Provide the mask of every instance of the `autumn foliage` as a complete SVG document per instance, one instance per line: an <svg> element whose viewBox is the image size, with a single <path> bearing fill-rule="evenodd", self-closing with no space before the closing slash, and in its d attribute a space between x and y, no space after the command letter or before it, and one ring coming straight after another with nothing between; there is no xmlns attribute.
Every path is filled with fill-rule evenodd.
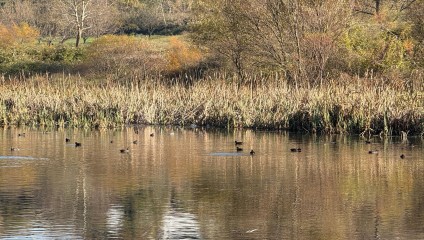
<svg viewBox="0 0 424 240"><path fill-rule="evenodd" d="M7 26L0 23L0 48L6 48L15 46L18 44L27 44L34 43L39 35L39 31L36 29L30 26L26 23L22 23L18 25L15 24L11 26Z"/></svg>
<svg viewBox="0 0 424 240"><path fill-rule="evenodd" d="M102 73L109 73L116 74L120 77L131 74L142 77L164 74L175 73L180 72L197 67L202 60L202 56L201 52L182 39L182 37L174 37L158 39L148 39L140 37L124 35L106 35L97 39L87 47L87 59L86 63L93 72Z"/></svg>
<svg viewBox="0 0 424 240"><path fill-rule="evenodd" d="M173 72L184 70L191 68L198 65L202 58L201 52L197 49L188 45L189 44L185 42L176 37L170 37L170 49L167 58L168 63L167 68L168 71Z"/></svg>
<svg viewBox="0 0 424 240"><path fill-rule="evenodd" d="M87 59L86 64L94 73L113 73L120 77L131 74L139 76L149 73L156 72L161 64L160 63L160 59L153 54L149 43L147 40L133 36L123 35L106 35L97 39L87 47Z"/></svg>

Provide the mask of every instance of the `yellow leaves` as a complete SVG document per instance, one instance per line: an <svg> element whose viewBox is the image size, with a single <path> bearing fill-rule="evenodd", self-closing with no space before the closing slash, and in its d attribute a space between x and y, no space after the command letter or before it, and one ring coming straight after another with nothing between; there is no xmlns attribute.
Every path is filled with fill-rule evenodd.
<svg viewBox="0 0 424 240"><path fill-rule="evenodd" d="M22 23L18 25L13 25L12 27L13 33L14 31L15 39L20 43L29 43L34 42L35 39L39 36L39 32L37 29L33 28L26 23Z"/></svg>
<svg viewBox="0 0 424 240"><path fill-rule="evenodd" d="M140 40L133 36L123 35L105 35L97 39L93 42L93 45L120 45L125 44L123 45L138 43L139 41Z"/></svg>
<svg viewBox="0 0 424 240"><path fill-rule="evenodd" d="M88 63L94 72L114 72L119 75L125 75L130 73L135 75L140 72L144 73L147 71L154 71L157 67L157 61L151 53L151 48L146 40L135 36L119 35L106 35L97 39L90 44L87 49L87 57Z"/></svg>
<svg viewBox="0 0 424 240"><path fill-rule="evenodd" d="M202 55L200 51L190 46L185 42L176 37L170 37L170 49L167 57L168 61L168 70L172 72L173 71L178 71L186 69L197 65L202 59Z"/></svg>
<svg viewBox="0 0 424 240"><path fill-rule="evenodd" d="M127 54L136 53L142 49L145 49L146 43L140 39L133 36L121 35L105 35L95 40L89 47L89 55L96 55L107 54L109 58L113 54Z"/></svg>
<svg viewBox="0 0 424 240"><path fill-rule="evenodd" d="M13 36L9 28L1 24L0 25L0 48L5 48L11 45L13 45L12 44L14 40Z"/></svg>
<svg viewBox="0 0 424 240"><path fill-rule="evenodd" d="M15 24L10 27L0 24L0 48L6 48L11 47L15 45L22 44L27 44L34 43L36 39L39 35L39 31L37 29L30 26L26 23L22 23L18 25Z"/></svg>
<svg viewBox="0 0 424 240"><path fill-rule="evenodd" d="M412 56L415 47L414 42L410 35L411 31L410 25L406 24L394 23L384 25L371 23L365 24L358 24L352 27L342 36L340 44L345 49L347 56L345 59L348 63L350 67L356 71L365 72L371 69L381 72L396 69L407 69L411 66L408 58ZM386 27L391 25L391 28Z"/></svg>
<svg viewBox="0 0 424 240"><path fill-rule="evenodd" d="M403 47L405 50L406 51L410 54L412 54L414 48L414 44L412 40L408 39L404 41L403 42Z"/></svg>

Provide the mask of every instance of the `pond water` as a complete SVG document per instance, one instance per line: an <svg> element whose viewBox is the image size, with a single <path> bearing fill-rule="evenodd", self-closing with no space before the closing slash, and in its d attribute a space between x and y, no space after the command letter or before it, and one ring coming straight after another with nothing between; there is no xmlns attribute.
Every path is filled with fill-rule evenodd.
<svg viewBox="0 0 424 240"><path fill-rule="evenodd" d="M380 239L424 239L424 144L422 138L411 138L403 142L398 138L385 138L373 137L370 145L358 136L321 136L247 130L188 129L165 127L138 127L119 130L88 131L72 129L43 130L6 128L0 129L0 239L7 239ZM236 151L235 140L243 141L243 151ZM292 152L290 148L301 148L301 152ZM369 150L378 150L377 154L369 154ZM81 147L75 147L75 141L81 142ZM252 148L256 152L252 157L249 152ZM119 151L128 147L128 151Z"/></svg>

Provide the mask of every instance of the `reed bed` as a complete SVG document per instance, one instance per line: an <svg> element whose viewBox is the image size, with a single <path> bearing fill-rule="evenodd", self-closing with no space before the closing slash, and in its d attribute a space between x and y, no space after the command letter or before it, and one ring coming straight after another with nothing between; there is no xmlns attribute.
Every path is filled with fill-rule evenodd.
<svg viewBox="0 0 424 240"><path fill-rule="evenodd" d="M295 131L396 135L403 133L418 135L424 133L424 91L422 86L417 90L412 91L389 86L382 87L364 84L361 79L343 84L331 84L319 87L293 87L285 81L267 81L263 80L249 84L242 84L223 78L207 78L188 85L175 83L169 84L147 81L122 83L106 80L101 83L95 83L73 76L34 76L29 79L21 80L3 80L0 84L0 125L54 126L67 127L107 128L133 124L188 125L192 124L234 128L250 128L283 129Z"/></svg>

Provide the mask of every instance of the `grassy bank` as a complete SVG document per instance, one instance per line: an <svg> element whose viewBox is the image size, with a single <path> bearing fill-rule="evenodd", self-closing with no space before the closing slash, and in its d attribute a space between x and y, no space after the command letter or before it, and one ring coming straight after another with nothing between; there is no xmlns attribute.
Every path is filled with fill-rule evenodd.
<svg viewBox="0 0 424 240"><path fill-rule="evenodd" d="M333 83L323 87L295 88L287 85L285 81L257 81L253 84L238 84L218 76L199 81L190 86L164 84L148 82L138 84L126 82L105 81L101 83L94 83L81 78L66 76L35 76L23 81L2 79L0 86L0 125L9 125L89 127L113 127L128 124L169 124L186 125L193 124L226 127L245 127L333 133L363 133L397 135L403 131L415 135L424 133L424 86L416 86L414 91L386 84L384 88L374 84L369 84L367 79L354 79L342 85Z"/></svg>

